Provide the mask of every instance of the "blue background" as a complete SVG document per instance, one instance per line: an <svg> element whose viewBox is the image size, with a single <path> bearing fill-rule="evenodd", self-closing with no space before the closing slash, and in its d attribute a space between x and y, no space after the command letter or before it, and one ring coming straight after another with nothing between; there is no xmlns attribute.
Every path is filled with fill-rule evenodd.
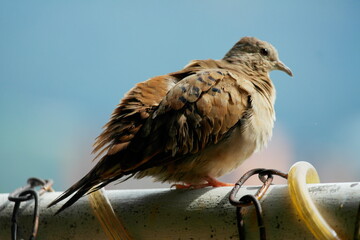
<svg viewBox="0 0 360 240"><path fill-rule="evenodd" d="M179 70L192 59L222 58L229 48L243 36L254 36L272 43L278 50L281 58L292 70L296 77L290 78L282 72L272 72L271 76L277 88L277 120L274 133L275 143L270 143L268 150L279 149L277 156L286 156L287 165L282 170L286 171L294 161L309 161L316 167L323 181L360 181L360 100L359 96L360 84L359 72L360 64L360 1L241 1L237 0L215 1L18 1L0 0L0 192L9 192L25 183L26 179L32 176L55 179L56 190L63 190L89 170L93 165L90 154L93 141L107 121L113 109L126 92L137 82L145 80L150 77ZM123 187L132 187L139 183L133 181ZM272 164L265 153L261 158ZM138 187L148 187L147 183L142 181ZM288 148L287 154L281 152Z"/></svg>

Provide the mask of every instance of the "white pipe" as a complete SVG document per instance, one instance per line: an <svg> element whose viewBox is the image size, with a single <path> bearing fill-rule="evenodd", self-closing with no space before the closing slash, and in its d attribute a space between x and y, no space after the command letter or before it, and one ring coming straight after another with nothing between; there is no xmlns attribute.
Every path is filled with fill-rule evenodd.
<svg viewBox="0 0 360 240"><path fill-rule="evenodd" d="M229 187L189 190L156 189L146 190L114 190L106 192L114 209L130 234L135 239L238 239L237 224L235 209L228 201ZM54 216L61 203L51 208L45 208L49 203L58 196L60 192L46 193L40 197L40 221L37 239L107 239L102 229L94 215L88 201L87 196L81 199L71 207L58 215ZM329 223L338 233L342 239L352 239L355 231L355 221L360 199L360 183L330 183L325 184L313 184L309 185L310 194ZM272 185L260 202L262 206L266 231L268 239L315 239L296 213L290 201L287 185ZM8 194L0 194L0 240L11 239L11 217L14 203L7 200ZM30 231L32 218L33 202L21 203L19 214L19 238L27 239ZM259 239L259 235L253 206L244 208L244 216L246 239ZM259 187L251 186L244 186L238 193L239 198L246 194L254 194Z"/></svg>

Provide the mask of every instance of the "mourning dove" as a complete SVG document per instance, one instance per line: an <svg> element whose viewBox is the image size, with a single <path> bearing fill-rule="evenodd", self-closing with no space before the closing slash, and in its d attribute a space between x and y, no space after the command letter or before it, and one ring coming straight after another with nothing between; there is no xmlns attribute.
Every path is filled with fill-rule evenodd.
<svg viewBox="0 0 360 240"><path fill-rule="evenodd" d="M75 193L60 209L59 212L70 206L84 195L91 193L116 180L124 181L130 177L141 178L148 176L154 177L155 181L178 183L177 187L184 187L227 186L228 184L220 182L215 179L234 169L252 154L265 146L271 137L275 118L274 104L275 98L275 89L268 73L273 70L280 70L292 76L292 71L279 60L277 50L270 44L253 37L244 37L233 46L222 60L193 60L182 70L165 75L154 77L138 84L128 92L114 111L110 120L94 144L94 151L101 159L91 171L52 202L49 207Z"/></svg>

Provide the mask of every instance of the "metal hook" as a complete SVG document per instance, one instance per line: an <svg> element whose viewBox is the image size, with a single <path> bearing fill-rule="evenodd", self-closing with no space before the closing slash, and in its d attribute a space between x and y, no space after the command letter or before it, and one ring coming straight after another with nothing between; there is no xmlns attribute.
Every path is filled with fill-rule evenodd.
<svg viewBox="0 0 360 240"><path fill-rule="evenodd" d="M39 207L38 209L39 201L39 195L41 195L47 191L52 191L51 187L54 181L50 180L44 180L36 178L29 178L27 181L28 184L25 186L17 189L12 193L8 195L8 200L15 202L15 203L11 220L12 224L11 228L12 236L12 240L17 240L17 235L18 225L17 218L20 207L21 202L24 202L29 200L34 199L34 204L33 223L32 232L29 238L30 240L34 240L37 234L39 222ZM34 188L40 186L42 187L37 192Z"/></svg>
<svg viewBox="0 0 360 240"><path fill-rule="evenodd" d="M247 206L254 205L256 211L257 217L260 236L261 240L266 240L266 233L263 219L262 214L262 208L259 201L264 195L272 183L273 179L273 175L277 175L287 179L288 174L277 170L273 169L256 168L258 169L253 169L247 172L240 178L231 191L229 197L229 201L232 205L236 206L236 214L238 221L238 230L240 239L245 239L244 221L241 212L241 208ZM242 186L249 178L257 173L259 178L263 183L263 184L256 193L255 195L246 195L242 197L238 200L236 200L236 195Z"/></svg>

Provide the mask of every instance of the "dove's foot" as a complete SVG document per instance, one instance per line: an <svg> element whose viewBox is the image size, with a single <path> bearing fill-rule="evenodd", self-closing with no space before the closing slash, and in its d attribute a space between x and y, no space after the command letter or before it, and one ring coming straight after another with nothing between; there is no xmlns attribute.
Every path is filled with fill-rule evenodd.
<svg viewBox="0 0 360 240"><path fill-rule="evenodd" d="M214 178L210 177L206 177L205 179L206 179L208 186L217 187L226 187L230 186L233 187L236 185L232 183L227 183L219 181Z"/></svg>
<svg viewBox="0 0 360 240"><path fill-rule="evenodd" d="M171 185L171 188L174 187L177 189L198 189L206 187L225 187L229 186L233 187L235 185L231 183L227 183L219 181L214 178L210 177L206 177L205 179L207 183L201 184L175 184Z"/></svg>

